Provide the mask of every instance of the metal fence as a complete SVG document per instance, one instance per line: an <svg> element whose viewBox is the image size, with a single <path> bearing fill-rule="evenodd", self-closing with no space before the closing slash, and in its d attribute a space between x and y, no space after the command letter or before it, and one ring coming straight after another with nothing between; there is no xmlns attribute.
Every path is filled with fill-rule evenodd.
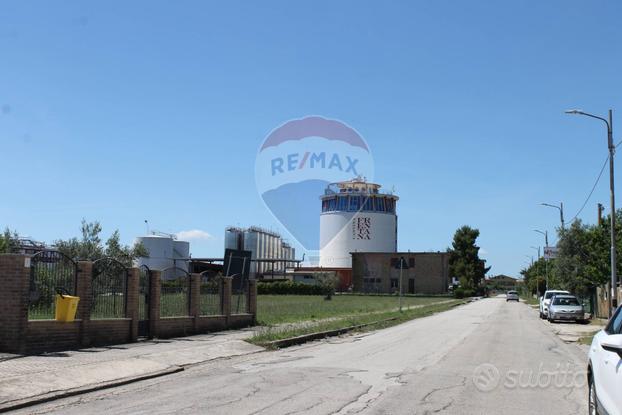
<svg viewBox="0 0 622 415"><path fill-rule="evenodd" d="M200 315L222 315L221 291L220 289L221 279L216 276L209 276L207 272L201 273L200 292Z"/></svg>
<svg viewBox="0 0 622 415"><path fill-rule="evenodd" d="M129 270L124 264L113 258L106 257L93 262L93 269L92 290L93 296L91 310L91 319L104 318L122 318L126 316L127 291L127 283Z"/></svg>
<svg viewBox="0 0 622 415"><path fill-rule="evenodd" d="M70 258L58 251L42 251L37 253L30 258L30 293L28 313L29 320L40 319L53 319L55 315L55 298L58 291L71 295L76 295L77 273L77 264Z"/></svg>
<svg viewBox="0 0 622 415"><path fill-rule="evenodd" d="M248 312L248 279L243 276L234 276L232 283L231 311L232 314L240 314Z"/></svg>
<svg viewBox="0 0 622 415"><path fill-rule="evenodd" d="M160 305L160 317L187 316L191 313L189 309L190 303L190 274L184 269L177 267L172 267L163 270L161 274Z"/></svg>
<svg viewBox="0 0 622 415"><path fill-rule="evenodd" d="M143 264L139 269L139 293L138 310L139 320L145 320L149 319L149 304L150 284L149 286L151 272L148 266Z"/></svg>

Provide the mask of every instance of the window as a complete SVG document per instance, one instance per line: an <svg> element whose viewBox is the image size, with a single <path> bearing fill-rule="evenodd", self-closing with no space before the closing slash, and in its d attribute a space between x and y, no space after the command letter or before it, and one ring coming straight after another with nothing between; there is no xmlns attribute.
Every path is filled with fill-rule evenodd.
<svg viewBox="0 0 622 415"><path fill-rule="evenodd" d="M393 269L394 268L398 267L399 261L399 259L397 258L391 258L390 261L390 265Z"/></svg>
<svg viewBox="0 0 622 415"><path fill-rule="evenodd" d="M605 330L608 334L622 334L622 307L618 307L615 314L614 314Z"/></svg>
<svg viewBox="0 0 622 415"><path fill-rule="evenodd" d="M390 279L390 287L391 289L395 289L399 288L399 283L397 278L394 278Z"/></svg>
<svg viewBox="0 0 622 415"><path fill-rule="evenodd" d="M335 211L336 209L336 198L332 198L328 200L328 211Z"/></svg>
<svg viewBox="0 0 622 415"><path fill-rule="evenodd" d="M350 196L349 210L352 211L358 211L360 207L360 196Z"/></svg>
<svg viewBox="0 0 622 415"><path fill-rule="evenodd" d="M572 297L565 297L556 296L553 300L553 304L555 305L570 306L578 306L579 304L578 300L576 298Z"/></svg>
<svg viewBox="0 0 622 415"><path fill-rule="evenodd" d="M376 198L376 210L380 212L384 212L385 211L384 198L380 197L378 198Z"/></svg>
<svg viewBox="0 0 622 415"><path fill-rule="evenodd" d="M408 264L409 268L414 268L415 264L415 259L413 258L409 258Z"/></svg>
<svg viewBox="0 0 622 415"><path fill-rule="evenodd" d="M348 203L348 198L345 196L340 196L339 195L338 200L337 210L342 211L347 211Z"/></svg>

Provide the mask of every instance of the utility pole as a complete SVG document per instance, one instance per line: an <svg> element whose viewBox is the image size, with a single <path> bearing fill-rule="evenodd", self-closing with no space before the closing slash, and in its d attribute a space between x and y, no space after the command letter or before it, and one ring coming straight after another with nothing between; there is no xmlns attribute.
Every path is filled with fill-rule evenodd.
<svg viewBox="0 0 622 415"><path fill-rule="evenodd" d="M402 286L402 273L403 269L404 259L403 257L400 257L400 267L399 286L399 311L401 314L402 310L402 293L403 295Z"/></svg>
<svg viewBox="0 0 622 415"><path fill-rule="evenodd" d="M614 164L615 146L613 142L612 127L612 111L610 108L608 114L608 119L575 109L566 111L565 113L583 115L603 121L607 127L607 135L609 155L610 185L610 227L610 244L611 274L609 308L609 317L611 317L617 307L617 270L616 251L615 220L616 212L615 208L614 179Z"/></svg>
<svg viewBox="0 0 622 415"><path fill-rule="evenodd" d="M534 231L544 235L545 239L545 245L544 249L545 257L545 276L546 284L545 282L546 290L550 289L549 288L548 283L548 260L546 256L546 251L548 247L548 231L534 230Z"/></svg>

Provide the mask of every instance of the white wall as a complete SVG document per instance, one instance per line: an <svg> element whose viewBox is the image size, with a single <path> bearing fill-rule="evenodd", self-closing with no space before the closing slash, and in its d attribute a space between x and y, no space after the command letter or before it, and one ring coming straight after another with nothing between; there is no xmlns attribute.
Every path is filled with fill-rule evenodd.
<svg viewBox="0 0 622 415"><path fill-rule="evenodd" d="M320 266L327 267L351 267L351 257L350 252L395 252L397 248L397 240L396 229L397 217L393 214L374 212L342 212L338 211L322 213L320 217ZM370 239L365 239L368 235Z"/></svg>

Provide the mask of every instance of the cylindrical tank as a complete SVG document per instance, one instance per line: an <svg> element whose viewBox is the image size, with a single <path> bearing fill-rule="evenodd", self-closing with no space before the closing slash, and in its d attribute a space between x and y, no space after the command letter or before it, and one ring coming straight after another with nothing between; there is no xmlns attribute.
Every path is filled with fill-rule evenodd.
<svg viewBox="0 0 622 415"><path fill-rule="evenodd" d="M167 236L150 235L136 238L136 242L143 244L147 251L149 256L137 258L136 263L137 266L145 265L154 270L162 270L173 266L173 239Z"/></svg>
<svg viewBox="0 0 622 415"><path fill-rule="evenodd" d="M244 233L243 242L244 242L243 246L244 250L251 251L251 259L257 259L259 254L259 241L258 234L251 230L245 230ZM254 260L251 264L250 273L254 274L258 272L258 264Z"/></svg>
<svg viewBox="0 0 622 415"><path fill-rule="evenodd" d="M320 257L319 266L326 267L351 268L351 258L351 252L397 252L397 225L396 204L398 196L378 192L380 185L369 183L359 178L348 182L336 183L337 191L331 191L330 186L322 197L322 212L320 216Z"/></svg>
<svg viewBox="0 0 622 415"><path fill-rule="evenodd" d="M173 240L173 266L183 269L188 272L188 266L190 255L190 245L188 241L183 241Z"/></svg>
<svg viewBox="0 0 622 415"><path fill-rule="evenodd" d="M225 249L233 249L238 250L242 248L241 244L242 240L242 231L238 228L234 228L233 227L225 229Z"/></svg>

